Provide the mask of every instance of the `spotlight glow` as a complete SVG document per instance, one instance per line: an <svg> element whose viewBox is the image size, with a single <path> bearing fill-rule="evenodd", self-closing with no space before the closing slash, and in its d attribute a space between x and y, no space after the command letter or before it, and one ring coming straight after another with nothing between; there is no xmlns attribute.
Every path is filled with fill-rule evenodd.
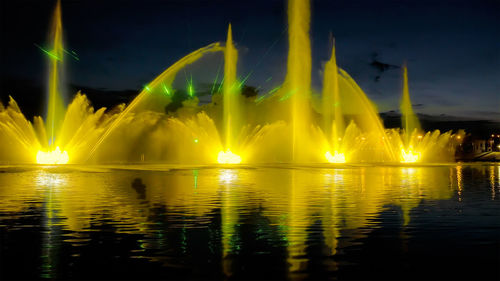
<svg viewBox="0 0 500 281"><path fill-rule="evenodd" d="M225 151L220 151L217 159L218 163L223 164L237 164L241 163L241 157L231 152L230 149L228 149L224 152Z"/></svg>
<svg viewBox="0 0 500 281"><path fill-rule="evenodd" d="M36 160L38 164L67 164L69 160L69 157L67 152L65 151L61 151L59 147L55 147L57 148L55 150L46 152L42 151L38 151L37 155L36 156Z"/></svg>
<svg viewBox="0 0 500 281"><path fill-rule="evenodd" d="M325 157L329 163L345 163L346 161L344 153L338 153L336 150L333 156L329 151L325 153Z"/></svg>
<svg viewBox="0 0 500 281"><path fill-rule="evenodd" d="M402 149L401 152L401 163L414 163L418 161L420 157L420 153L418 152L414 152L411 150L405 151L407 150Z"/></svg>

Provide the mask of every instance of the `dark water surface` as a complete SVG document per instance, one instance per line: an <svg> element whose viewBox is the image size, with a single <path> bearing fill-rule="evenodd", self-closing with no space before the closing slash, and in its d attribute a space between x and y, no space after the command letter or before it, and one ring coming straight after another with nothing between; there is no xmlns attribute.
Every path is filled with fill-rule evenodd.
<svg viewBox="0 0 500 281"><path fill-rule="evenodd" d="M293 167L289 166L225 168L221 167L171 168L147 165L148 171L140 166L70 167L0 166L0 279L230 279L309 279L318 280L341 279L500 279L500 166L496 164L458 164L453 165L404 167L387 166Z"/></svg>

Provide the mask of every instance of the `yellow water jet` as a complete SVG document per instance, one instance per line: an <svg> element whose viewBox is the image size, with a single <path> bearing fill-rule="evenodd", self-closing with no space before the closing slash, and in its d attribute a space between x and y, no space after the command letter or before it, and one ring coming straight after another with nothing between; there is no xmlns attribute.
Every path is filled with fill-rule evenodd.
<svg viewBox="0 0 500 281"><path fill-rule="evenodd" d="M402 116L402 121L406 136L404 140L406 146L410 146L411 134L416 130L421 131L420 123L416 114L414 113L412 103L410 97L409 91L408 76L408 72L406 64L403 67L403 90L400 108Z"/></svg>
<svg viewBox="0 0 500 281"><path fill-rule="evenodd" d="M51 52L52 56L49 56L50 61L49 68L49 81L48 89L49 93L48 98L48 106L46 127L49 145L52 149L56 146L55 142L60 130L64 116L65 108L63 100L61 80L62 72L62 65L64 60L63 49L62 23L61 16L61 4L58 0L53 17L50 38L52 42L52 48Z"/></svg>
<svg viewBox="0 0 500 281"><path fill-rule="evenodd" d="M223 95L223 110L224 144L224 148L229 149L234 148L241 120L240 119L241 110L240 101L240 90L237 84L237 65L238 53L233 43L232 36L232 29L231 24L229 24L226 44L224 52L224 72Z"/></svg>
<svg viewBox="0 0 500 281"><path fill-rule="evenodd" d="M288 0L288 21L289 25L288 30L289 48L287 64L287 74L285 82L287 89L286 93L293 93L291 99L291 116L292 160L295 162L301 162L305 160L305 152L303 148L306 142L306 137L308 134L310 122L310 109L311 79L311 50L309 33L310 23L310 4L308 0Z"/></svg>

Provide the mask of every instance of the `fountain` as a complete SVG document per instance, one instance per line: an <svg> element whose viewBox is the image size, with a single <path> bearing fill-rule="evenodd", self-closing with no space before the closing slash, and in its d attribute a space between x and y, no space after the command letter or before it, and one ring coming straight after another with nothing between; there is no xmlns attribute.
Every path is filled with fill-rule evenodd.
<svg viewBox="0 0 500 281"><path fill-rule="evenodd" d="M241 108L241 98L240 89L236 78L237 76L237 51L234 46L232 39L232 31L230 23L228 30L226 45L224 52L224 73L223 96L223 109L224 131L224 145L225 151L219 152L217 160L219 163L226 164L237 164L241 162L241 157L233 153L234 147L236 141L236 136L240 128L241 120L240 116Z"/></svg>
<svg viewBox="0 0 500 281"><path fill-rule="evenodd" d="M50 35L52 51L48 51L49 76L46 121L36 116L32 122L28 121L12 97L6 107L0 104L0 139L5 145L0 148L0 162L13 163L65 164L122 163L136 162L186 164L291 163L343 163L374 162L397 163L454 161L455 147L462 141L464 132L423 132L412 106L409 93L407 66L403 66L403 92L401 101L402 129L385 129L375 106L348 73L337 65L334 42L330 59L325 65L321 98L311 94L311 51L309 34L310 16L310 4L308 0L288 0L288 31L289 47L286 78L282 85L269 93L256 97L246 97L240 92L246 79L239 80L237 71L238 53L233 38L232 27L229 23L225 45L214 43L192 52L169 67L146 86L129 105L121 104L112 109L102 108L95 110L85 95L78 92L66 107L62 80L65 51L63 46L61 5L59 0L55 8ZM177 73L206 56L222 52L224 60L224 76L221 91L212 91L212 102L201 106L191 78L186 87L187 97L180 108L171 109L172 100L181 89L175 84Z"/></svg>

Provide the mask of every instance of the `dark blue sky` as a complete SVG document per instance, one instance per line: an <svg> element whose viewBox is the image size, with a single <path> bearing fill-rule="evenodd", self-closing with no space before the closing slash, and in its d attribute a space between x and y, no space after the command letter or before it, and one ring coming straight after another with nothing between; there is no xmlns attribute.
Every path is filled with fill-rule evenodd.
<svg viewBox="0 0 500 281"><path fill-rule="evenodd" d="M318 92L321 88L321 68L329 53L329 32L336 37L338 64L350 73L382 111L397 109L401 88L401 70L393 69L382 72L370 65L375 55L377 61L400 66L406 59L409 68L411 96L417 112L429 114L442 114L500 120L500 1L359 1L351 0L339 1L313 0L311 30L313 69L313 86ZM68 62L68 81L81 86L114 90L139 89L175 61L191 51L215 41L225 41L228 23L232 22L234 39L240 51L239 75L244 76L253 70L247 84L268 90L280 84L285 76L287 47L286 22L286 4L284 0L250 1L191 1L187 0L167 1L146 0L142 1L63 1L63 23L67 48L78 53L80 60ZM47 45L47 31L55 1L12 1L0 0L2 45L0 49L0 59L3 77L43 81L46 76L45 57L34 44ZM213 56L186 70L197 82L211 82L222 57ZM16 96L15 92L1 92L2 97L10 94Z"/></svg>

